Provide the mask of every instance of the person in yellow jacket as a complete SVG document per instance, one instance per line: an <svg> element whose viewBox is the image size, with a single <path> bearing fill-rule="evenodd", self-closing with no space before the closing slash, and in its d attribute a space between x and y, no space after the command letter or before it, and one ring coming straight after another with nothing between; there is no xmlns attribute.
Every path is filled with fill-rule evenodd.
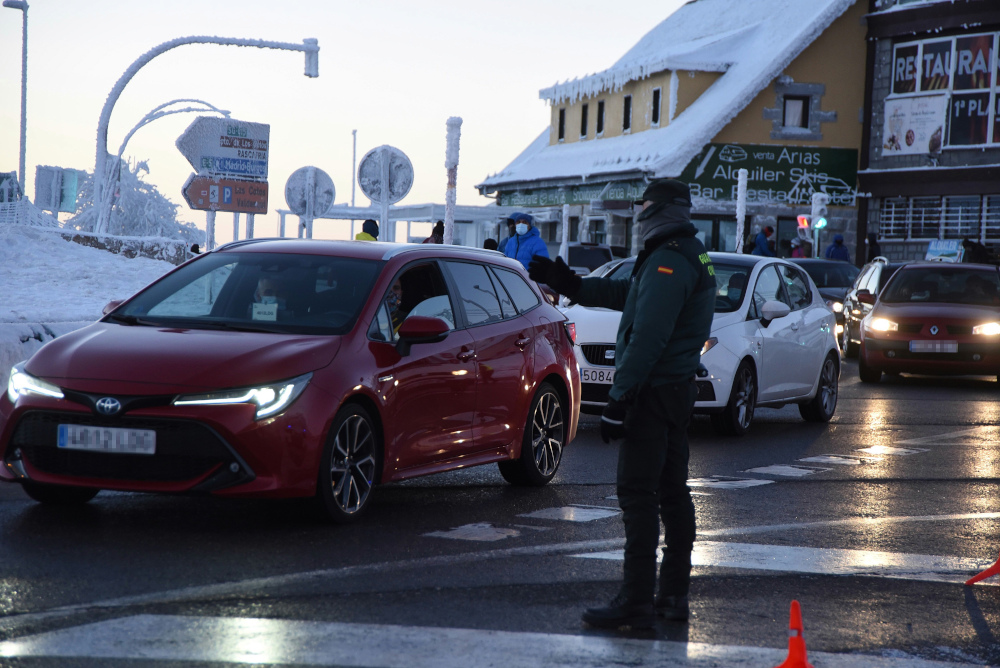
<svg viewBox="0 0 1000 668"><path fill-rule="evenodd" d="M373 219L367 219L363 223L362 230L363 231L355 235L355 240L373 241L377 241L379 230L378 224Z"/></svg>

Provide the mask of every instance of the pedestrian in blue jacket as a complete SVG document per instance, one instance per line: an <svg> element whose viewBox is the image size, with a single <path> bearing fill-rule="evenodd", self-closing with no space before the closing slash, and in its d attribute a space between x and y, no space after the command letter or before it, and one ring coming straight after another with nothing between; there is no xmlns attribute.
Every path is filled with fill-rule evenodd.
<svg viewBox="0 0 1000 668"><path fill-rule="evenodd" d="M515 213L510 217L515 223L516 236L509 239L504 249L504 254L508 257L518 260L527 269L533 255L540 255L546 258L550 257L548 250L537 229L533 225L533 218L527 213Z"/></svg>
<svg viewBox="0 0 1000 668"><path fill-rule="evenodd" d="M768 257L773 257L777 255L770 247L768 242L774 231L773 227L766 225L758 234L755 239L755 244L751 254Z"/></svg>
<svg viewBox="0 0 1000 668"><path fill-rule="evenodd" d="M849 250L844 244L844 237L839 233L834 235L833 242L827 248L825 252L825 257L828 259L850 262L850 254Z"/></svg>

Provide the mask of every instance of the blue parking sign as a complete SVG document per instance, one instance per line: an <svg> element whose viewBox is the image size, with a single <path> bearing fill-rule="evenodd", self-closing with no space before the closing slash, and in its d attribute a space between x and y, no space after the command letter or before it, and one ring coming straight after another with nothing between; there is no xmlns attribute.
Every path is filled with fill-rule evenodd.
<svg viewBox="0 0 1000 668"><path fill-rule="evenodd" d="M228 204L232 203L232 187L223 187L223 203Z"/></svg>

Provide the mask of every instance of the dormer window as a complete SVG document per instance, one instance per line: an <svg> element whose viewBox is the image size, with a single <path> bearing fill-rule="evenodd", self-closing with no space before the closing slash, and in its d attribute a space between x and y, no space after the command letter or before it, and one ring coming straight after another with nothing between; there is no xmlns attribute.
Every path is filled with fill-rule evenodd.
<svg viewBox="0 0 1000 668"><path fill-rule="evenodd" d="M629 133L631 128L632 106L632 95L625 95L623 102L623 123L622 128L624 133Z"/></svg>
<svg viewBox="0 0 1000 668"><path fill-rule="evenodd" d="M654 88L652 92L651 127L658 127L660 123L661 109L661 88Z"/></svg>
<svg viewBox="0 0 1000 668"><path fill-rule="evenodd" d="M562 143L565 139L565 118L566 112L565 108L560 108L558 115L558 141Z"/></svg>
<svg viewBox="0 0 1000 668"><path fill-rule="evenodd" d="M583 104L581 107L581 113L580 136L581 138L585 138L588 133L588 104Z"/></svg>
<svg viewBox="0 0 1000 668"><path fill-rule="evenodd" d="M596 134L598 137L603 136L604 128L605 105L604 100L599 100L597 104Z"/></svg>

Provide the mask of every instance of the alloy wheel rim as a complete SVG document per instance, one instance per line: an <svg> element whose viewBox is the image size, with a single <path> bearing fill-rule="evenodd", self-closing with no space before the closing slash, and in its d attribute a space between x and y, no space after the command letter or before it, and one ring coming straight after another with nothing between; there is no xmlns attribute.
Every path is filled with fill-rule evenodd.
<svg viewBox="0 0 1000 668"><path fill-rule="evenodd" d="M824 412L828 415L832 415L836 405L838 390L834 362L828 358L824 365L821 381L821 401Z"/></svg>
<svg viewBox="0 0 1000 668"><path fill-rule="evenodd" d="M744 369L740 375L736 401L738 421L742 428L747 428L751 422L754 410L754 387L753 376L749 369Z"/></svg>
<svg viewBox="0 0 1000 668"><path fill-rule="evenodd" d="M341 425L334 439L330 475L333 500L344 513L351 514L358 512L365 504L372 489L375 471L375 437L370 425L362 416L354 415L347 418Z"/></svg>
<svg viewBox="0 0 1000 668"><path fill-rule="evenodd" d="M559 464L563 447L564 430L561 405L557 397L551 393L546 393L540 397L532 417L531 442L532 452L537 470L545 477L553 475Z"/></svg>

